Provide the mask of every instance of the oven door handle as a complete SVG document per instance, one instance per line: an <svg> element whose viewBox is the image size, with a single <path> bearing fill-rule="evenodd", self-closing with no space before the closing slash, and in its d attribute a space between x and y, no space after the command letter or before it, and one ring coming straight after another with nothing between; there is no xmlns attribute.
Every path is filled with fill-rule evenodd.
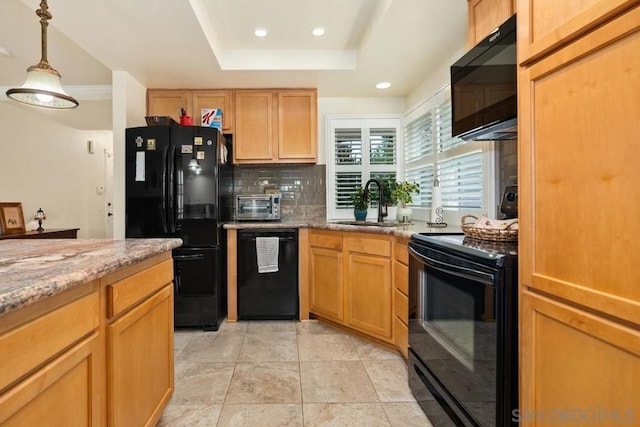
<svg viewBox="0 0 640 427"><path fill-rule="evenodd" d="M493 275L472 269L458 266L447 263L427 257L421 254L409 246L409 253L420 262L430 267L446 273L471 280L478 281L485 283L492 284L494 283L494 279Z"/></svg>

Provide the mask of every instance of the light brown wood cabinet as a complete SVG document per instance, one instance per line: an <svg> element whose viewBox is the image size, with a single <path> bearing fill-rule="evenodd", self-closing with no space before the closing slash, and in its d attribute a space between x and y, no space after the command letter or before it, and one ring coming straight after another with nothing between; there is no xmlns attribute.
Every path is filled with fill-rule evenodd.
<svg viewBox="0 0 640 427"><path fill-rule="evenodd" d="M169 259L161 263L110 284L107 288L108 302L108 314L113 316L106 327L107 341L107 367L110 374L107 383L109 400L108 417L112 426L155 425L162 415L162 411L170 399L174 387L173 366L173 287L171 282L173 275L173 261Z"/></svg>
<svg viewBox="0 0 640 427"><path fill-rule="evenodd" d="M12 426L58 425L63 426L129 426L156 425L173 391L173 268L170 251L114 272L96 280L3 316L0 328L0 425Z"/></svg>
<svg viewBox="0 0 640 427"><path fill-rule="evenodd" d="M193 115L192 99L191 92L184 90L157 90L151 89L147 91L147 116L169 116L174 119L177 123L180 123L180 115L181 109L185 109L187 115Z"/></svg>
<svg viewBox="0 0 640 427"><path fill-rule="evenodd" d="M193 117L193 123L196 127L201 125L201 110L207 108L215 108L223 110L223 133L233 133L234 115L232 90L191 90L177 89L173 90L167 89L149 89L147 92L147 116L170 116L179 123L180 121L180 110L184 107L186 114Z"/></svg>
<svg viewBox="0 0 640 427"><path fill-rule="evenodd" d="M397 349L407 358L408 356L408 329L410 309L409 304L410 299L409 295L408 272L408 239L396 238L393 244L393 285L394 291L393 295L394 303L394 341ZM412 303L415 304L416 298L411 298Z"/></svg>
<svg viewBox="0 0 640 427"><path fill-rule="evenodd" d="M238 90L234 91L235 115L234 140L234 163L315 163L317 159L317 93L316 89L300 90Z"/></svg>
<svg viewBox="0 0 640 427"><path fill-rule="evenodd" d="M393 314L391 259L391 236L372 233L359 233L311 229L309 233L310 258L309 267L309 284L310 312L316 316L333 322L380 341L393 344Z"/></svg>
<svg viewBox="0 0 640 427"><path fill-rule="evenodd" d="M309 305L312 312L341 323L345 321L344 314L344 290L343 267L342 233L322 230L309 230L309 262L310 288L309 294L310 300Z"/></svg>
<svg viewBox="0 0 640 427"><path fill-rule="evenodd" d="M640 5L594 28L585 22L587 16L600 22L625 1L575 2L569 2L577 8L552 25L556 37L571 29L572 34L584 34L578 38L561 38L518 39L518 51L538 56L519 69L519 249L521 358L521 410L524 426L545 424L531 414L549 414L563 408L632 415L623 424L610 417L597 425L638 425L640 421L640 398L636 380L640 377L640 269L640 241L632 237L640 233L637 217L640 207L636 183L640 181L640 170L636 165L640 150L637 140L637 120L640 115L640 54ZM550 25L548 16L539 14L546 2L520 1L518 10L525 29L530 18L534 35ZM573 28L582 21L584 28ZM530 11L529 2L536 6Z"/></svg>
<svg viewBox="0 0 640 427"><path fill-rule="evenodd" d="M0 420L2 426L66 425L73 426L101 425L101 407L104 403L101 382L103 364L98 331L99 321L99 306L98 285L96 281L55 299L23 312L14 312L4 319L0 333Z"/></svg>
<svg viewBox="0 0 640 427"><path fill-rule="evenodd" d="M392 307L391 268L391 242L388 236L363 233L350 233L345 239L347 252L345 267L345 274L347 294L347 301L346 323L351 327L386 341L392 341Z"/></svg>
<svg viewBox="0 0 640 427"><path fill-rule="evenodd" d="M528 63L585 34L625 10L638 4L637 0L577 0L567 1L545 0L519 0L518 13L518 58L520 63Z"/></svg>
<svg viewBox="0 0 640 427"><path fill-rule="evenodd" d="M468 46L472 47L489 35L498 27L516 12L516 0L468 0Z"/></svg>

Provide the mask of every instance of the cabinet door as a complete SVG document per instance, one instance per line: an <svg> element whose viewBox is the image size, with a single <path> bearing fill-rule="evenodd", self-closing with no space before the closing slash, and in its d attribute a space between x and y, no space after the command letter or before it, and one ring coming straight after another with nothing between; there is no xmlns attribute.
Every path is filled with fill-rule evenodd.
<svg viewBox="0 0 640 427"><path fill-rule="evenodd" d="M538 58L561 45L569 42L591 30L625 10L637 4L637 0L574 0L568 1L546 0L518 0L518 57L520 63L533 61Z"/></svg>
<svg viewBox="0 0 640 427"><path fill-rule="evenodd" d="M204 91L196 91L192 92L193 102L193 108L194 124L201 127L201 109L221 109L223 113L223 117L222 124L224 133L232 133L234 120L233 101L232 92L229 90L208 90Z"/></svg>
<svg viewBox="0 0 640 427"><path fill-rule="evenodd" d="M633 426L640 425L640 388L637 383L640 378L640 333L637 328L626 327L589 313L529 292L523 292L521 299L521 404L518 414L522 426L545 425L568 425Z"/></svg>
<svg viewBox="0 0 640 427"><path fill-rule="evenodd" d="M0 396L0 425L5 427L40 426L80 427L100 425L102 391L100 385L101 370L104 366L100 360L98 333L94 333L13 387Z"/></svg>
<svg viewBox="0 0 640 427"><path fill-rule="evenodd" d="M392 300L391 277L391 259L349 252L347 262L347 311L346 316L348 325L355 328L374 335L377 338L388 341L392 341Z"/></svg>
<svg viewBox="0 0 640 427"><path fill-rule="evenodd" d="M173 286L168 285L124 315L107 327L108 379L108 387L109 401L108 416L114 426L132 426L155 425L162 415L162 411L172 394L174 385L173 366Z"/></svg>
<svg viewBox="0 0 640 427"><path fill-rule="evenodd" d="M513 0L468 0L468 43L470 47L474 46L479 42L490 34L505 21L515 13L515 4Z"/></svg>
<svg viewBox="0 0 640 427"><path fill-rule="evenodd" d="M317 159L317 95L315 90L311 91L286 91L278 93L278 159L289 162L301 162L315 163Z"/></svg>
<svg viewBox="0 0 640 427"><path fill-rule="evenodd" d="M638 184L640 176L637 160L640 156L637 125L640 114L640 54L640 8L636 8L522 71L519 77L519 174L520 276L521 284L640 325L640 240L634 237L640 235Z"/></svg>
<svg viewBox="0 0 640 427"><path fill-rule="evenodd" d="M192 106L192 98L190 92L182 90L147 90L147 116L170 116L178 123L180 123L180 110L185 108L187 115L193 115Z"/></svg>
<svg viewBox="0 0 640 427"><path fill-rule="evenodd" d="M273 162L277 155L274 145L275 138L274 119L274 97L272 92L258 91L236 91L235 96L235 105L234 148L233 153L234 163L262 163Z"/></svg>
<svg viewBox="0 0 640 427"><path fill-rule="evenodd" d="M309 252L310 254L310 311L339 322L344 322L344 298L343 271L342 267L343 259L342 252L330 249L311 247Z"/></svg>

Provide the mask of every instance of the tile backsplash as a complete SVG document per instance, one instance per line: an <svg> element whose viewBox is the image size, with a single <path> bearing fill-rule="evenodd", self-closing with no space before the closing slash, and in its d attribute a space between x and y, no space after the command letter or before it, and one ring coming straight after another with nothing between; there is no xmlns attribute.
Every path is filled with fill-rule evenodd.
<svg viewBox="0 0 640 427"><path fill-rule="evenodd" d="M499 191L502 192L507 185L513 185L517 184L517 140L511 140L507 141L501 141L497 143L499 148Z"/></svg>
<svg viewBox="0 0 640 427"><path fill-rule="evenodd" d="M239 193L263 193L265 188L275 188L282 194L281 209L281 216L283 220L325 221L326 215L326 165L288 165L249 165L236 166L234 174L234 192Z"/></svg>

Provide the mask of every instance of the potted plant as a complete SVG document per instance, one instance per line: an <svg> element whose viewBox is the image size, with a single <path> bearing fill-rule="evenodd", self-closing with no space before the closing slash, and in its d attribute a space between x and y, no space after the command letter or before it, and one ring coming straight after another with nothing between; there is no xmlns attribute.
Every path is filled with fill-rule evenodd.
<svg viewBox="0 0 640 427"><path fill-rule="evenodd" d="M392 199L396 201L398 206L397 213L397 220L403 222L410 222L412 219L412 209L406 206L412 203L412 194L419 194L419 184L413 182L403 181L395 183L391 192L392 194Z"/></svg>
<svg viewBox="0 0 640 427"><path fill-rule="evenodd" d="M381 181L382 185L382 190L384 203L386 207L386 214L387 220L396 220L397 212L397 201L393 195L393 191L396 186L396 180L387 180L385 181Z"/></svg>
<svg viewBox="0 0 640 427"><path fill-rule="evenodd" d="M354 206L354 215L356 220L361 221L365 221L367 214L367 210L369 206L369 195L364 193L364 189L360 186L354 186L354 192L350 196L352 202Z"/></svg>

